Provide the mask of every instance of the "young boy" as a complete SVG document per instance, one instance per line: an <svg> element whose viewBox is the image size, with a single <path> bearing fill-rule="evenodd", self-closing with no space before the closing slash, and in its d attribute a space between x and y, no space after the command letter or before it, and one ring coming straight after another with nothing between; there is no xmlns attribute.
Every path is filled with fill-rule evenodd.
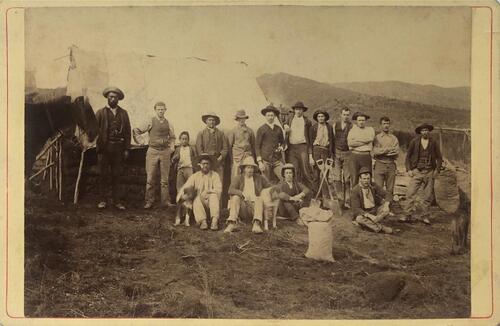
<svg viewBox="0 0 500 326"><path fill-rule="evenodd" d="M190 137L187 131L181 132L179 137L180 145L176 148L172 157L172 164L177 165L176 186L177 193L179 192L189 177L193 174L194 160L196 157L196 151L195 146L189 145ZM185 216L184 225L189 227L189 213L192 209L192 200L194 199L193 194L188 192L188 196L184 198L183 202L178 203L176 217L174 225L179 225L181 216Z"/></svg>

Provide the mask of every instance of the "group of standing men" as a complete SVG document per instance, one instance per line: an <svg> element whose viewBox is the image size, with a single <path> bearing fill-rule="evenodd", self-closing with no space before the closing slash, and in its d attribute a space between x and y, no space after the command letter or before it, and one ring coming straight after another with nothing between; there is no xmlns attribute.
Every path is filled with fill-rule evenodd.
<svg viewBox="0 0 500 326"><path fill-rule="evenodd" d="M166 106L163 102L156 103L154 109L156 113L147 124L131 129L128 113L117 104L124 98L124 93L116 87L108 87L102 92L109 104L96 113L99 126L97 149L101 178L101 200L97 206L104 209L111 200L119 210L124 210L122 177L124 162L128 155L132 136L137 140L140 134L149 133L149 146L146 156L147 177L144 209L152 207L154 200L155 181L160 173L161 187L161 205L166 206L176 205L169 197L169 173L172 162L177 167L177 201L192 200L194 217L202 229L207 229L209 216L211 230L217 230L226 158L229 154L231 163L231 182L228 190L230 215L227 221L226 233L235 229L240 216L253 215L253 232L260 233L268 227L267 222L272 216L274 207L278 208L277 214L292 219L298 218L298 209L307 203L310 194L318 190L319 179L325 173L324 162L333 161L333 178L327 181L328 186L333 186L343 207L352 209L354 223L367 227L376 232L392 232L380 224L381 219L389 213L389 204L392 200L396 173L396 160L400 151L398 140L390 131L390 120L387 116L380 119L381 131L376 135L374 128L366 126L368 115L356 111L351 118L350 109L344 106L339 121L330 125L328 112L319 109L313 113L314 123L303 114L309 109L300 100L290 110L270 105L260 111L267 121L255 132L245 124L249 116L242 109L234 114L237 125L226 134L219 129L220 117L212 112L201 116L206 126L196 137L195 146L190 146L190 134L184 130L179 136L179 146L175 147L175 134L172 124L165 118ZM432 195L432 179L441 167L441 154L436 142L428 136L433 126L425 124L416 128L417 137L411 141L406 159L406 168L412 178L408 191L406 213L400 221L422 220L428 222L427 211ZM418 206L415 197L420 188L424 189L425 195L422 214L416 214Z"/></svg>

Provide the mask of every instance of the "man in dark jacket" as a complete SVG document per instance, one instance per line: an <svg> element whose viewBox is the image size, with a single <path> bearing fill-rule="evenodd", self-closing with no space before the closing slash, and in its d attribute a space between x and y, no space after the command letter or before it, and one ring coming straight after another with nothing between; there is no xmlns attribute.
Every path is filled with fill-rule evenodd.
<svg viewBox="0 0 500 326"><path fill-rule="evenodd" d="M227 220L227 226L224 233L232 232L235 228L240 215L244 219L253 218L253 225L252 232L257 233L262 233L263 231L261 226L264 213L264 202L271 196L264 196L264 189L271 187L271 185L266 178L256 173L257 165L252 157L248 156L240 164L241 173L233 177L228 193L230 197L229 208L229 216Z"/></svg>
<svg viewBox="0 0 500 326"><path fill-rule="evenodd" d="M276 116L280 113L278 109L271 105L261 110L261 114L265 117L266 123L259 127L256 134L255 150L258 164L260 170L270 182L274 179L281 179L282 160L282 154L285 144L283 130L275 120Z"/></svg>
<svg viewBox="0 0 500 326"><path fill-rule="evenodd" d="M335 144L333 130L332 126L327 123L329 116L328 112L321 110L317 110L313 115L313 119L318 122L312 125L309 131L310 145L308 149L309 159L315 166L315 185L319 186L321 174L319 169L323 169L325 174L329 172L323 168L327 165L317 166L316 162L321 161L326 162L327 159L333 159L335 152ZM322 197L326 198L328 194L327 184L324 184L322 191ZM317 191L317 187L313 190Z"/></svg>
<svg viewBox="0 0 500 326"><path fill-rule="evenodd" d="M376 184L371 184L371 170L366 167L361 167L358 175L359 179L358 183L353 188L351 192L351 204L353 223L369 229L377 233L392 233L392 229L381 224L380 221L389 214L389 203L391 202L385 200L386 192Z"/></svg>
<svg viewBox="0 0 500 326"><path fill-rule="evenodd" d="M217 127L220 123L220 118L215 112L210 112L202 116L202 121L206 124L206 128L199 132L196 139L196 149L197 153L206 153L211 156L213 164L212 169L217 172L223 185L224 185L224 166L229 148L228 140L225 134L219 129Z"/></svg>
<svg viewBox="0 0 500 326"><path fill-rule="evenodd" d="M426 224L430 224L429 217L429 207L432 202L434 178L440 171L442 163L442 157L439 145L434 139L430 138L430 133L433 129L432 125L425 123L415 129L417 136L410 141L408 148L406 159L406 169L411 179L407 189L406 199L404 207L406 215L399 220L403 222L410 222L413 220L419 220ZM423 197L420 203L417 203L417 193L422 189ZM421 212L418 215L419 207Z"/></svg>
<svg viewBox="0 0 500 326"><path fill-rule="evenodd" d="M121 180L123 172L125 161L128 157L131 140L131 127L127 111L118 106L118 102L124 98L123 92L119 89L115 87L108 87L103 91L103 95L108 101L108 105L96 112L96 116L99 132L96 146L100 173L100 192L101 200L98 205L101 210L107 206L106 198L109 197L109 191L110 185L112 192L112 200L117 208L121 210L125 209L123 203L123 187Z"/></svg>
<svg viewBox="0 0 500 326"><path fill-rule="evenodd" d="M287 145L287 161L297 167L296 174L297 181L302 182L312 190L314 187L314 176L312 166L314 163L313 159L308 157L308 152L310 145L310 136L309 131L311 127L312 123L304 114L308 109L303 103L299 101L292 108L294 112L287 124L284 125L286 134Z"/></svg>

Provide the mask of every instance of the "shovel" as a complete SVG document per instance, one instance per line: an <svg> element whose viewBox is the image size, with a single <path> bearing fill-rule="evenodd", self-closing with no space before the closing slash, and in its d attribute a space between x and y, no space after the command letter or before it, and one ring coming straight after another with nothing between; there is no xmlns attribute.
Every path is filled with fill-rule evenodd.
<svg viewBox="0 0 500 326"><path fill-rule="evenodd" d="M321 179L317 194L315 195L314 199L311 200L311 206L319 207L321 206L321 202L318 198L321 192L323 184L325 180L327 175L325 167L325 163L323 159L316 160L316 164L321 173L320 172Z"/></svg>
<svg viewBox="0 0 500 326"><path fill-rule="evenodd" d="M331 210L338 216L342 216L342 213L336 192L334 197L332 193L331 185L327 183L327 187L330 199L323 199L323 205ZM325 166L325 170L323 170L323 172L326 176L327 173L325 171L327 167L329 172L333 166L334 161L330 158L329 157L326 161ZM320 190L318 191L321 191L321 187Z"/></svg>

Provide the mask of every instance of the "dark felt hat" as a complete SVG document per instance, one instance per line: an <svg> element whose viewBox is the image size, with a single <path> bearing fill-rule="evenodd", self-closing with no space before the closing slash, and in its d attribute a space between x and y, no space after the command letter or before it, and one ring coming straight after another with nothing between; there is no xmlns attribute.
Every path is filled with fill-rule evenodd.
<svg viewBox="0 0 500 326"><path fill-rule="evenodd" d="M368 115L361 112L355 112L352 117L352 120L357 120L358 117L361 116L365 117L366 120L370 119L370 115L369 117Z"/></svg>
<svg viewBox="0 0 500 326"><path fill-rule="evenodd" d="M425 123L424 123L420 125L415 129L415 133L418 134L420 134L421 130L424 129L424 128L429 130L429 132L433 130L434 128L431 124Z"/></svg>
<svg viewBox="0 0 500 326"><path fill-rule="evenodd" d="M358 174L359 177L361 174L370 173L368 174L372 175L372 171L370 170L371 169L365 166L364 166L360 168Z"/></svg>
<svg viewBox="0 0 500 326"><path fill-rule="evenodd" d="M102 95L107 98L108 94L108 93L112 92L117 94L120 101L124 99L124 93L119 88L115 87L108 87L104 89Z"/></svg>
<svg viewBox="0 0 500 326"><path fill-rule="evenodd" d="M264 115L266 115L267 112L274 112L276 116L278 116L280 112L277 108L272 105L268 105L267 107L261 110L261 114Z"/></svg>
<svg viewBox="0 0 500 326"><path fill-rule="evenodd" d="M202 163L200 162L204 159L207 159L211 162L209 163L213 163L213 159L212 156L206 153L200 153L202 154L198 155L197 159L196 159L198 163Z"/></svg>
<svg viewBox="0 0 500 326"><path fill-rule="evenodd" d="M292 107L292 109L302 109L304 112L308 110L308 106L307 108L303 103L304 102L299 101L295 103Z"/></svg>
<svg viewBox="0 0 500 326"><path fill-rule="evenodd" d="M318 122L317 117L319 114L323 114L325 117L325 121L328 121L330 117L328 113L324 110L318 109L320 110L316 110L313 115L313 119Z"/></svg>

